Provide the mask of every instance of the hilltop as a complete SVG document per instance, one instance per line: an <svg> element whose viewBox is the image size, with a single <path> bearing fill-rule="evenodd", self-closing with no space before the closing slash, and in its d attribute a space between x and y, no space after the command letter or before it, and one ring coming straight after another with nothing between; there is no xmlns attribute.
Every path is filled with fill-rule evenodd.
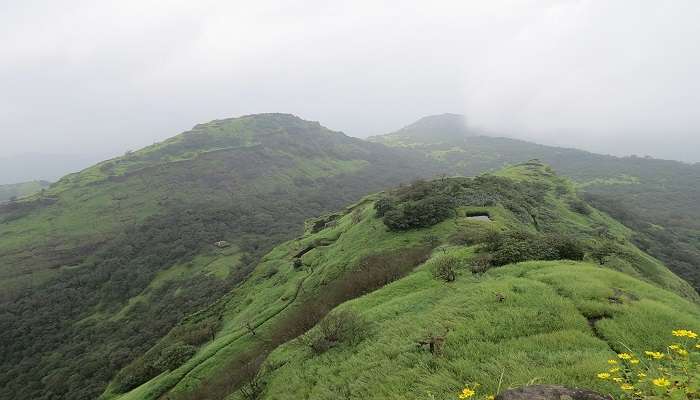
<svg viewBox="0 0 700 400"><path fill-rule="evenodd" d="M456 114L446 113L447 114L433 115L424 117L413 123L404 127L398 131L384 135L370 137L368 140L387 144L411 146L417 144L436 143L461 143L465 138L480 135L479 131L467 125L466 117L460 114Z"/></svg>
<svg viewBox="0 0 700 400"><path fill-rule="evenodd" d="M314 398L388 399L450 397L466 382L479 382L493 392L502 373L504 387L517 386L533 380L606 390L613 389L595 378L595 372L616 352L629 348L659 348L670 330L679 327L700 328L699 296L691 287L629 241L633 232L579 199L572 184L541 163L534 161L475 178L447 178L421 182L366 197L338 212L307 221L304 234L275 248L263 257L244 284L229 292L213 305L186 318L152 349L118 374L103 399L193 399L240 398L251 389L259 399ZM439 336L439 353L428 343Z"/></svg>

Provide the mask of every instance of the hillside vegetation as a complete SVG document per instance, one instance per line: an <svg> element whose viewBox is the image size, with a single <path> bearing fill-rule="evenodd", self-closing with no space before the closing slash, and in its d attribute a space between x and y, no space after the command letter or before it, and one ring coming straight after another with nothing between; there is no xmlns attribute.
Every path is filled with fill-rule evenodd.
<svg viewBox="0 0 700 400"><path fill-rule="evenodd" d="M451 398L464 384L478 382L493 392L501 381L502 388L536 382L586 386L601 390L615 390L594 378L601 361L626 347L655 348L663 344L669 331L678 327L700 329L700 310L696 291L630 242L632 231L593 208L582 208L572 184L544 165L535 161L476 178L449 178L417 183L367 197L340 212L308 221L304 235L276 247L262 258L247 280L211 306L186 318L142 357L121 371L102 397L106 399L212 399Z"/></svg>
<svg viewBox="0 0 700 400"><path fill-rule="evenodd" d="M260 258L275 245L299 234L304 220L356 200L368 193L414 177L416 169L431 173L422 156L358 140L287 114L267 114L211 122L160 143L67 176L39 194L0 206L0 353L4 354L0 363L0 399L94 399L118 370L143 353L184 316L212 303L244 279ZM213 245L221 240L229 243L223 250Z"/></svg>
<svg viewBox="0 0 700 400"><path fill-rule="evenodd" d="M561 174L572 179L590 202L613 216L635 231L634 242L662 261L696 288L700 288L700 206L700 164L689 164L646 157L618 157L596 154L580 150L546 146L519 140L490 136L470 127L455 128L454 124L465 119L450 114L425 118L416 123L421 129L412 129L413 125L389 134L368 139L394 147L408 148L421 152L438 165L445 174L469 176L499 169L505 165L516 164L531 159L538 159L550 165Z"/></svg>
<svg viewBox="0 0 700 400"><path fill-rule="evenodd" d="M245 302L237 293L247 289L251 300L265 294L254 279L290 279L280 302L310 318L288 318L304 322L278 331L263 349L268 352L316 324L330 308L396 280L434 255L435 248L451 243L473 244L476 239L448 222L456 219L475 227L488 214L496 217L489 227L503 228L508 220L509 234L492 235L472 261L473 246L463 254L476 271L529 259L585 258L584 262L601 264L692 299L694 291L641 249L660 259L698 289L698 181L697 166L637 158L617 158L499 138L476 136L479 132L464 128L462 115L428 117L403 129L397 139L377 143L351 138L288 114L261 114L208 122L165 141L98 164L63 178L46 189L0 205L0 382L0 399L94 399L102 393L107 397L147 390L183 393L193 386L189 377L204 378L211 390L228 391L213 374L198 375L202 364L181 378L169 371L184 360L204 358L213 338L228 337L242 347L220 354L249 349L246 357L231 360L235 363L261 353L247 342L236 342L241 322L228 322L231 304ZM515 169L496 172L504 165L520 163L536 157L546 161L574 180L572 185L548 173L544 178ZM476 175L491 170L490 179L446 178L403 188L390 196L367 198L347 212L332 212L375 192L420 178ZM361 266L381 265L357 284L319 291L315 282L345 282L333 274L351 273ZM309 273L306 262L322 251L330 251L336 267L323 267L331 276ZM253 327L274 311L262 304L247 310L257 317L247 322ZM359 244L335 246L336 234L354 231ZM312 293L325 296L318 311L309 313L297 300L319 303ZM283 256L273 248L306 232L305 237L287 246ZM555 201L538 187L556 182ZM590 203L625 223L623 227L591 208ZM472 203L460 203L455 195L464 190ZM454 193L440 186L447 183L465 187ZM447 267L440 273L448 278L460 275ZM568 232L563 241L549 231ZM357 225L374 231L347 230ZM308 223L304 232L304 220L325 215ZM506 210L500 220L498 203ZM582 190L587 196L585 201L576 194Z"/></svg>

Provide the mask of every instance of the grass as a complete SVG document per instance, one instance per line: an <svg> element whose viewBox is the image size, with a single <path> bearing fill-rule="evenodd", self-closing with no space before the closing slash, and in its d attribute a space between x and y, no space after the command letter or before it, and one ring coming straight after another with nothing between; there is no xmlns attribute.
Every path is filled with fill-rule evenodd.
<svg viewBox="0 0 700 400"><path fill-rule="evenodd" d="M637 255L634 263L624 260L601 267L588 262L559 261L523 263L490 270L482 275L473 275L467 267L476 247L449 244L449 238L458 230L485 229L536 229L526 225L501 205L458 208L456 216L427 229L390 232L374 214L373 202L382 196L372 195L342 211L335 225L279 245L266 255L245 283L191 319L220 314L223 327L215 338L178 369L164 373L121 397L108 391L102 398L137 399L156 399L165 394L176 397L195 391L224 368L231 360L261 345L278 323L308 300L323 294L330 284L349 276L365 256L412 248L431 240L442 244L434 250L434 257L445 253L463 260L455 283L445 283L432 276L433 257L406 277L369 294L338 306L355 310L370 322L370 334L357 346L342 345L318 356L294 339L277 348L265 361L265 399L357 399L452 398L464 385L478 382L493 393L502 373L504 388L536 382L605 389L595 378L601 362L626 346L652 349L662 345L672 328L700 329L700 317L696 293L660 263L628 243L631 231L594 209L589 215L577 214L566 205L572 194L557 196L552 192L557 185L566 185L573 194L573 185L534 165L508 168L499 174L514 180L538 181L550 188L543 205L558 217L553 227L581 238L591 237L594 226L605 225L622 247ZM418 340L432 334L447 337L442 353L436 356L415 345ZM493 222L467 220L466 215L487 212ZM302 257L303 269L293 269L293 255L311 247ZM246 330L246 324L255 325L255 337Z"/></svg>
<svg viewBox="0 0 700 400"><path fill-rule="evenodd" d="M606 389L594 376L605 360L624 348L622 344L635 348L660 348L671 329L684 325L696 330L700 325L700 314L696 306L677 296L623 274L585 263L563 262L529 262L490 271L479 278L464 272L454 284L446 284L435 280L426 268L367 296L347 303L341 306L357 310L372 323L371 334L357 347L342 346L316 357L305 347L295 342L284 345L269 357L268 366L282 366L269 373L264 399L358 399L379 398L383 399L428 398L430 392L438 399L451 398L466 384L481 383L485 392L494 393L503 372L503 388L515 387L534 382ZM432 333L445 334L446 340L442 355L436 356L416 346L416 341ZM586 316L611 315L595 324L602 337L595 336ZM619 290L636 299L613 304L609 299ZM500 303L494 293L504 294L505 300Z"/></svg>

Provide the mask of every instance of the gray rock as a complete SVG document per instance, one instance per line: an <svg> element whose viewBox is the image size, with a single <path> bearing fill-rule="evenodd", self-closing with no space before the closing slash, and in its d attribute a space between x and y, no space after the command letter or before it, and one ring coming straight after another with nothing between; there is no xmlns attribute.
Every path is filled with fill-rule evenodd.
<svg viewBox="0 0 700 400"><path fill-rule="evenodd" d="M603 395L593 391L585 389L569 388L563 386L551 385L534 385L508 390L496 396L496 400L614 400L610 395Z"/></svg>

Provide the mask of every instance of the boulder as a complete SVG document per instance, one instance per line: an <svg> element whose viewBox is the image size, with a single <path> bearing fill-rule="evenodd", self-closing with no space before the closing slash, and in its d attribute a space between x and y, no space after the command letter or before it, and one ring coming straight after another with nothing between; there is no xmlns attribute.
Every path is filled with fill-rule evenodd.
<svg viewBox="0 0 700 400"><path fill-rule="evenodd" d="M571 388L555 385L533 385L505 391L496 396L496 400L614 400L610 395L603 395L587 389Z"/></svg>

